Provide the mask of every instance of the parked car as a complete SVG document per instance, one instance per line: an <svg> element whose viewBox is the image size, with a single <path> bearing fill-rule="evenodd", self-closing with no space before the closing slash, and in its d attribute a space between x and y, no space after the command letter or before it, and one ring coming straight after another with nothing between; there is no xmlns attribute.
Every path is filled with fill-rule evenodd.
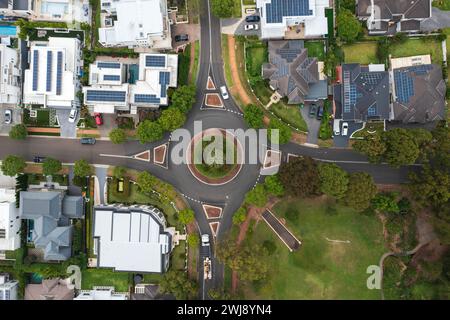
<svg viewBox="0 0 450 320"><path fill-rule="evenodd" d="M224 100L225 98L225 100L229 99L229 97L226 87L227 86L224 86L220 87L221 94Z"/></svg>
<svg viewBox="0 0 450 320"><path fill-rule="evenodd" d="M101 114L99 113L94 113L94 116L96 123L98 126L103 124L103 119Z"/></svg>
<svg viewBox="0 0 450 320"><path fill-rule="evenodd" d="M245 19L246 22L249 23L260 22L260 17L256 15L250 15L252 16L247 16Z"/></svg>
<svg viewBox="0 0 450 320"><path fill-rule="evenodd" d="M317 120L321 120L323 116L324 111L324 107L323 106L319 106L317 113L317 117L316 115Z"/></svg>
<svg viewBox="0 0 450 320"><path fill-rule="evenodd" d="M346 122L344 122L342 126L342 136L347 136L348 134L348 123Z"/></svg>
<svg viewBox="0 0 450 320"><path fill-rule="evenodd" d="M42 163L46 158L47 157L39 156L35 156L33 160L35 163Z"/></svg>
<svg viewBox="0 0 450 320"><path fill-rule="evenodd" d="M12 110L10 109L6 109L4 115L5 117L4 118L5 124L11 124L12 120Z"/></svg>
<svg viewBox="0 0 450 320"><path fill-rule="evenodd" d="M71 123L74 123L77 117L78 111L78 109L72 108L70 112L68 121Z"/></svg>
<svg viewBox="0 0 450 320"><path fill-rule="evenodd" d="M187 34L180 34L175 36L175 42L180 42L189 41L189 35Z"/></svg>
<svg viewBox="0 0 450 320"><path fill-rule="evenodd" d="M94 145L96 143L96 139L94 138L81 138L81 144L92 145Z"/></svg>
<svg viewBox="0 0 450 320"><path fill-rule="evenodd" d="M317 105L315 104L311 104L309 107L309 117L312 118L316 116L317 109Z"/></svg>
<svg viewBox="0 0 450 320"><path fill-rule="evenodd" d="M259 28L258 24L246 24L244 27L244 29L245 31L258 30Z"/></svg>
<svg viewBox="0 0 450 320"><path fill-rule="evenodd" d="M340 135L340 120L338 119L334 119L333 123L333 127L334 135L336 136Z"/></svg>

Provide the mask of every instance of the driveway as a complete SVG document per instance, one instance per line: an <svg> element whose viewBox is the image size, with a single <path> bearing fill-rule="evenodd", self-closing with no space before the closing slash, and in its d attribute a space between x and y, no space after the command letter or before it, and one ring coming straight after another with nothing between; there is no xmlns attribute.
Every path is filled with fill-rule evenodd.
<svg viewBox="0 0 450 320"><path fill-rule="evenodd" d="M432 17L428 19L423 21L421 24L421 30L424 31L433 31L438 29L442 29L450 27L450 16L449 12L443 11L437 8L433 7L432 10Z"/></svg>
<svg viewBox="0 0 450 320"><path fill-rule="evenodd" d="M246 23L245 21L245 17L241 17L243 18L235 19L222 19L222 33L226 34L235 35L243 35L248 36L255 35L259 37L260 37L261 33L260 28L260 23ZM243 27L247 24L254 24L258 25L259 30L253 30L245 31Z"/></svg>
<svg viewBox="0 0 450 320"><path fill-rule="evenodd" d="M105 203L104 194L107 175L108 166L95 166L95 174L99 182L99 193L101 205Z"/></svg>
<svg viewBox="0 0 450 320"><path fill-rule="evenodd" d="M10 129L14 126L14 125L22 123L22 119L21 115L23 110L15 105L9 104L4 104L0 106L0 134L9 134ZM12 110L12 122L9 124L5 124L5 111L8 109Z"/></svg>
<svg viewBox="0 0 450 320"><path fill-rule="evenodd" d="M308 129L307 143L312 144L317 144L318 140L318 136L320 127L320 121L315 118L317 117L311 117L309 116L309 112L310 104L305 104L305 107L300 109L301 110L301 114L307 125ZM316 106L323 105L323 101L315 102Z"/></svg>
<svg viewBox="0 0 450 320"><path fill-rule="evenodd" d="M100 133L101 137L109 137L109 134L112 129L117 128L116 119L117 115L115 114L102 114L103 122L103 124L97 127Z"/></svg>
<svg viewBox="0 0 450 320"><path fill-rule="evenodd" d="M176 24L171 27L172 37L172 44L173 48L176 48L182 45L189 43L193 43L198 40L200 39L200 25L198 24ZM175 36L182 34L188 34L189 36L189 41L181 42L175 42Z"/></svg>
<svg viewBox="0 0 450 320"><path fill-rule="evenodd" d="M334 146L340 148L347 148L350 137L353 133L354 132L362 128L363 127L363 123L356 123L351 121L347 121L348 125L349 125L348 129L348 133L347 136L338 135L333 137ZM342 134L342 124L346 121L341 121L340 124L340 131Z"/></svg>
<svg viewBox="0 0 450 320"><path fill-rule="evenodd" d="M76 121L73 123L71 123L67 120L69 119L70 109L56 109L56 116L58 117L58 121L60 125L61 135L61 137L68 138L76 138L76 125L79 119L80 112L78 112Z"/></svg>

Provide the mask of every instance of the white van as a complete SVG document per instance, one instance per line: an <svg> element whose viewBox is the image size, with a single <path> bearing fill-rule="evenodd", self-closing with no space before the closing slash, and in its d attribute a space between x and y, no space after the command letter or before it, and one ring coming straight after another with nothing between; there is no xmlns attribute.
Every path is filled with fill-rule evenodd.
<svg viewBox="0 0 450 320"><path fill-rule="evenodd" d="M224 86L220 87L221 94L224 100L225 98L225 100L229 99L229 97L226 87L227 86Z"/></svg>
<svg viewBox="0 0 450 320"><path fill-rule="evenodd" d="M333 131L335 136L341 135L340 134L340 120L338 119L334 119L333 126Z"/></svg>

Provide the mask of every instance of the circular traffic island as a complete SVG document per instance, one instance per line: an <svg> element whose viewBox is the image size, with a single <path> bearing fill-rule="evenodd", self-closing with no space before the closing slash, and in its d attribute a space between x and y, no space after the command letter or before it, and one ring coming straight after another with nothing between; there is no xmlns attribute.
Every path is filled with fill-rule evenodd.
<svg viewBox="0 0 450 320"><path fill-rule="evenodd" d="M208 129L195 136L191 141L188 148L187 157L188 168L194 177L199 181L205 184L212 185L223 185L233 180L240 172L242 165L242 156L243 152L241 144L233 134L223 129L217 129Z"/></svg>

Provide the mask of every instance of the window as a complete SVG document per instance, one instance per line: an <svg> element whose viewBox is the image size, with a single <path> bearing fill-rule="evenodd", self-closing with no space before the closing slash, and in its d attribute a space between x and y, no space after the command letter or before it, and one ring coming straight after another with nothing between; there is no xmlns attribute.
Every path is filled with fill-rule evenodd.
<svg viewBox="0 0 450 320"><path fill-rule="evenodd" d="M6 229L0 229L0 239L5 239L6 235Z"/></svg>

